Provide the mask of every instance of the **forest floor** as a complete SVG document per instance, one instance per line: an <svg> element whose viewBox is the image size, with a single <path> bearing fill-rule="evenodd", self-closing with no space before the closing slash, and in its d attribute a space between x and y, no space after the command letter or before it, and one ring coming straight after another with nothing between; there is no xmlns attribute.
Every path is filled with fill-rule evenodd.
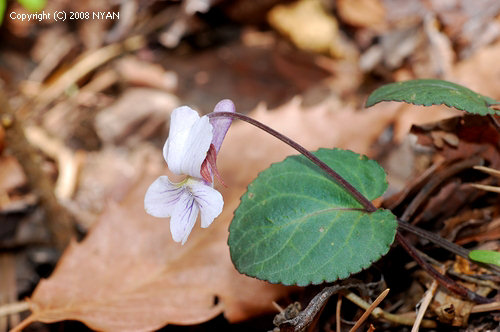
<svg viewBox="0 0 500 332"><path fill-rule="evenodd" d="M500 2L492 0L469 1L315 0L282 1L278 0L76 1L48 1L42 9L46 16L33 16L22 1L7 1L0 34L0 332L12 329L28 331L151 331L273 331L273 316L296 301L304 308L325 285L303 287L275 285L239 274L231 262L227 241L229 224L244 192L258 173L296 151L261 130L239 121L233 122L216 162L226 186L215 184L225 199L224 211L207 230L196 225L185 246L172 241L167 220L158 220L144 212L144 193L155 178L168 172L161 151L169 132L170 114L177 106L188 105L202 114L210 113L220 99L232 99L238 111L268 125L313 151L321 147L348 149L378 161L388 174L389 189L377 203L414 224L468 249L500 250L500 194L472 187L471 183L498 187L499 177L472 167L481 165L500 170L500 133L487 119L441 105L425 107L387 101L365 109L366 97L382 84L420 78L437 78L457 83L500 101ZM391 315L367 317L361 331L411 331L417 306L428 305L419 328L437 331L500 331L500 275L408 233L408 238L434 265L436 269L475 292L488 297L493 304L476 304L439 286L400 246L394 244L389 253L369 268L349 278L365 285L360 291L336 293L315 318L308 331L349 331L365 311L360 303L369 304L388 287L390 291L378 306Z"/></svg>

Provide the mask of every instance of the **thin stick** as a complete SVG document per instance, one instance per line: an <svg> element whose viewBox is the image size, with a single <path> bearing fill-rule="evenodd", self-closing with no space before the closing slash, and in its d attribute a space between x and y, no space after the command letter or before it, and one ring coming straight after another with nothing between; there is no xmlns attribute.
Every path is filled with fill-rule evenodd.
<svg viewBox="0 0 500 332"><path fill-rule="evenodd" d="M9 303L0 306L0 317L9 315L14 314L20 313L25 311L30 310L30 306L28 302L24 301L19 302Z"/></svg>
<svg viewBox="0 0 500 332"><path fill-rule="evenodd" d="M272 304L279 313L282 313L284 310L279 304L274 301L272 301Z"/></svg>
<svg viewBox="0 0 500 332"><path fill-rule="evenodd" d="M20 324L10 330L10 332L18 332L22 331L28 326L35 321L35 316L32 314L22 321L21 322Z"/></svg>
<svg viewBox="0 0 500 332"><path fill-rule="evenodd" d="M375 308L371 314L376 318L381 318L388 321L398 324L402 325L411 326L414 324L415 318L407 315L400 315L392 314L383 310L379 308ZM365 301L361 298L355 294L351 292L347 292L344 296L349 300L360 307L366 309L370 307L370 304ZM424 319L421 324L422 327L429 328L435 328L437 325L435 321L429 320Z"/></svg>
<svg viewBox="0 0 500 332"><path fill-rule="evenodd" d="M426 292L420 306L418 310L417 316L412 328L411 332L418 332L425 313L426 312L429 305L430 305L431 301L434 296L438 286L438 282L434 279L431 285L431 286Z"/></svg>
<svg viewBox="0 0 500 332"><path fill-rule="evenodd" d="M473 307L472 306L471 313L478 313L494 311L499 311L500 309L500 302L491 302L493 303L482 304L478 304Z"/></svg>
<svg viewBox="0 0 500 332"><path fill-rule="evenodd" d="M79 79L110 60L126 52L134 51L140 48L145 44L145 40L143 36L133 36L120 43L111 44L96 50L87 52L83 55L65 72L60 76L55 81L40 92L34 103L38 110L48 105L66 90L70 86L79 80Z"/></svg>
<svg viewBox="0 0 500 332"><path fill-rule="evenodd" d="M76 189L78 174L82 158L76 158L77 154L70 149L61 141L49 136L44 130L36 126L25 126L25 135L30 144L43 152L48 156L56 160L58 166L59 174L55 185L54 192L57 198L61 200L65 200L70 199Z"/></svg>
<svg viewBox="0 0 500 332"><path fill-rule="evenodd" d="M489 167L481 166L474 166L473 168L475 169L483 172L498 178L500 178L500 170L497 170Z"/></svg>
<svg viewBox="0 0 500 332"><path fill-rule="evenodd" d="M470 184L470 186L474 187L474 188L483 190L496 193L500 193L500 187L487 185L477 184Z"/></svg>
<svg viewBox="0 0 500 332"><path fill-rule="evenodd" d="M350 329L350 332L354 332L359 328L378 305L382 300L386 297L390 290L388 287L387 289L383 291L363 314L358 320L354 326Z"/></svg>
<svg viewBox="0 0 500 332"><path fill-rule="evenodd" d="M336 307L336 332L341 332L341 312L342 298L342 294L339 293L338 296Z"/></svg>

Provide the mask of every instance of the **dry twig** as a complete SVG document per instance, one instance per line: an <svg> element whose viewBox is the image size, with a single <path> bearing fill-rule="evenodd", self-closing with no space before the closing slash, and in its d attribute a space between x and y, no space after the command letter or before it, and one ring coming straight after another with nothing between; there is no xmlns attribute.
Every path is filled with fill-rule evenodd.
<svg viewBox="0 0 500 332"><path fill-rule="evenodd" d="M389 313L379 308L375 308L371 314L373 316L376 318L381 318L388 321L401 325L405 325L410 326L414 324L415 320L415 315L398 315ZM369 308L370 304L365 301L361 298L352 292L349 292L344 296L352 302L365 310ZM421 325L422 327L429 328L435 328L437 325L435 321L423 319Z"/></svg>
<svg viewBox="0 0 500 332"><path fill-rule="evenodd" d="M386 297L390 290L387 288L388 289L384 290L366 310L356 323L350 330L350 332L355 332L368 317L383 299Z"/></svg>
<svg viewBox="0 0 500 332"><path fill-rule="evenodd" d="M46 213L46 223L54 243L59 249L65 248L69 242L71 238L75 236L74 219L59 203L54 193L54 186L48 176L43 171L40 157L36 150L30 145L25 135L24 127L14 112L9 106L8 102L5 96L0 92L0 105L3 105L2 124L6 130L6 137L9 144L9 148L19 161L23 168L33 192L40 197L40 201Z"/></svg>
<svg viewBox="0 0 500 332"><path fill-rule="evenodd" d="M413 324L411 332L418 332L423 318L426 311L431 302L432 299L438 287L438 282L434 279L431 285L425 294L418 310L417 316L414 324Z"/></svg>

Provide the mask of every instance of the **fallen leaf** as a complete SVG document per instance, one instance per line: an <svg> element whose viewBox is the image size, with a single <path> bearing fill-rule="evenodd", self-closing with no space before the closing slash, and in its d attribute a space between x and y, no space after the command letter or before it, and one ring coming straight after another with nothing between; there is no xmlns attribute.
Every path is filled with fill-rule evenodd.
<svg viewBox="0 0 500 332"><path fill-rule="evenodd" d="M331 148L335 147L353 150L357 153L368 154L372 145L383 131L394 119L397 114L397 104L360 110L344 105L337 99L332 97L319 104L307 108L303 107L301 98L297 97L276 109L269 110L265 105L261 105L248 115L269 126L296 141L309 150L314 150L320 147ZM274 162L281 161L288 155L299 153L290 147L279 141L272 136L246 123L234 122L228 134L218 159L225 162L218 167L231 185L245 186L249 178L254 178L260 171Z"/></svg>
<svg viewBox="0 0 500 332"><path fill-rule="evenodd" d="M335 47L338 42L338 24L335 18L326 11L319 0L301 0L293 3L278 5L271 10L268 14L269 24L288 37L298 48L312 52L337 54Z"/></svg>
<svg viewBox="0 0 500 332"><path fill-rule="evenodd" d="M475 54L469 58L457 64L454 69L453 73L457 78L457 83L464 85L476 92L495 99L500 99L500 93L497 87L500 85L500 65L498 61L498 55L500 51L500 41L490 46L482 48Z"/></svg>
<svg viewBox="0 0 500 332"><path fill-rule="evenodd" d="M159 65L140 60L132 56L128 56L116 62L116 69L126 83L142 86L154 88L167 91L174 91L177 87L177 83L178 79L177 74L171 71L166 71Z"/></svg>
<svg viewBox="0 0 500 332"><path fill-rule="evenodd" d="M430 308L441 322L449 324L453 326L459 326L466 327L474 304L474 302L463 300L455 295L446 290L442 287L439 287L435 295ZM471 283L464 283L467 288L471 289L484 297L492 291L491 287L483 286L477 286Z"/></svg>
<svg viewBox="0 0 500 332"><path fill-rule="evenodd" d="M122 144L127 141L139 141L149 137L159 129L164 127L170 113L180 103L174 95L158 90L146 88L130 88L113 104L109 107L102 110L96 117L95 124L97 133L104 143Z"/></svg>
<svg viewBox="0 0 500 332"><path fill-rule="evenodd" d="M154 218L144 213L143 202L144 192L155 177L149 174L142 177L141 181L120 204L111 203L86 238L80 243L73 242L66 250L50 279L41 281L30 300L32 312L29 321L53 322L63 320L80 320L95 330L118 331L140 331L157 329L169 323L185 325L204 322L223 312L229 321L239 321L272 309L271 302L289 291L286 287L269 284L240 275L231 264L227 244L227 223L237 202L229 202L224 213L209 230L195 229L185 246L172 242L168 221Z"/></svg>
<svg viewBox="0 0 500 332"><path fill-rule="evenodd" d="M17 159L11 156L4 156L0 158L0 194L5 194L14 189L23 185L27 183L27 180L22 168Z"/></svg>
<svg viewBox="0 0 500 332"><path fill-rule="evenodd" d="M385 9L380 0L342 0L337 2L338 12L341 19L351 25L359 27L380 28L385 25Z"/></svg>

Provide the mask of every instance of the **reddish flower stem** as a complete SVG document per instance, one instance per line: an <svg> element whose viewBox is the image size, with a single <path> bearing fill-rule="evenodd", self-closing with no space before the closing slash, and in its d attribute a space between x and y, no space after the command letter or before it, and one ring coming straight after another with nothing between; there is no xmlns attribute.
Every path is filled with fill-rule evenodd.
<svg viewBox="0 0 500 332"><path fill-rule="evenodd" d="M214 112L207 115L212 118L221 117L229 117L245 121L263 130L277 138L293 148L306 157L319 167L331 177L357 200L367 212L373 212L377 210L370 200L363 195L354 187L340 175L306 149L291 139L264 124L240 113L226 112Z"/></svg>

